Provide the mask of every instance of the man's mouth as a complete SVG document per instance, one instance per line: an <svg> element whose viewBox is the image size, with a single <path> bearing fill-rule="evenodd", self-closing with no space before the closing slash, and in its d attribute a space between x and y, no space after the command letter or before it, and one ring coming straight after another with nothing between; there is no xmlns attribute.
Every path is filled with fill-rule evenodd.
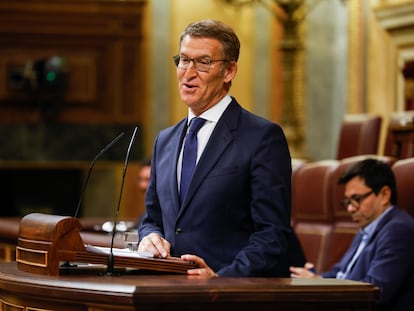
<svg viewBox="0 0 414 311"><path fill-rule="evenodd" d="M352 215L352 220L355 222L359 222L360 220L360 218L356 215Z"/></svg>
<svg viewBox="0 0 414 311"><path fill-rule="evenodd" d="M191 89L196 87L196 85L188 84L184 83L183 86L186 88Z"/></svg>

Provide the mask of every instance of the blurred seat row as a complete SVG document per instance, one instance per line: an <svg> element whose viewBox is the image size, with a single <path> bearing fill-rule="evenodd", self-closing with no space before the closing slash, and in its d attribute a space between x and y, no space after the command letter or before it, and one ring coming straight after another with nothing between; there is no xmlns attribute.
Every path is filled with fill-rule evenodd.
<svg viewBox="0 0 414 311"><path fill-rule="evenodd" d="M344 186L338 184L338 179L346 169L355 163L367 158L376 158L390 165L396 177L397 183L398 207L407 211L414 216L414 192L412 186L414 182L414 158L398 159L389 156L369 155L358 155L344 158L340 160L329 160L310 162L302 162L295 160L292 177L292 226L300 241L308 261L314 263L318 271L328 271L333 264L337 262L348 248L358 228L352 221L346 210L342 207L341 202L344 196Z"/></svg>
<svg viewBox="0 0 414 311"><path fill-rule="evenodd" d="M386 126L384 147L380 144L381 138L381 128L383 125L383 118L379 115L366 113L356 114L349 114L345 115L342 121L339 134L338 144L336 158L338 160L356 155L371 154L382 154L399 159L413 157L414 155L414 111L402 111L404 112L393 113L390 117Z"/></svg>

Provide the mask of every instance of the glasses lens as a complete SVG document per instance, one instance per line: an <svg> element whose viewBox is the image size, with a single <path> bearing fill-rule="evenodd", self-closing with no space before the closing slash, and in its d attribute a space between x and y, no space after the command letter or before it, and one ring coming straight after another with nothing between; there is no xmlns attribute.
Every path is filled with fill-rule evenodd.
<svg viewBox="0 0 414 311"><path fill-rule="evenodd" d="M355 207L359 207L362 201L374 192L372 191L369 192L361 195L354 194L356 195L352 195L350 198L346 198L341 202L342 206L343 206L346 208L351 204Z"/></svg>
<svg viewBox="0 0 414 311"><path fill-rule="evenodd" d="M196 69L196 70L204 72L210 71L209 70L211 62L211 60L209 59L196 59L198 60L194 60L195 65Z"/></svg>
<svg viewBox="0 0 414 311"><path fill-rule="evenodd" d="M349 207L348 206L351 202L351 200L350 200L346 198L347 199L343 199L341 202L341 205L345 208Z"/></svg>
<svg viewBox="0 0 414 311"><path fill-rule="evenodd" d="M179 55L175 55L174 57L173 55L173 60L176 66L178 67L180 60L180 56Z"/></svg>
<svg viewBox="0 0 414 311"><path fill-rule="evenodd" d="M193 60L189 58L185 57L183 57L178 55L174 57L174 61L177 67L181 69L186 69L190 66L189 65Z"/></svg>
<svg viewBox="0 0 414 311"><path fill-rule="evenodd" d="M178 55L175 55L173 58L175 64L178 68L186 70L189 66L191 62L193 62L195 70L203 72L208 72L210 68L212 61L209 59L201 58L203 59L192 59Z"/></svg>

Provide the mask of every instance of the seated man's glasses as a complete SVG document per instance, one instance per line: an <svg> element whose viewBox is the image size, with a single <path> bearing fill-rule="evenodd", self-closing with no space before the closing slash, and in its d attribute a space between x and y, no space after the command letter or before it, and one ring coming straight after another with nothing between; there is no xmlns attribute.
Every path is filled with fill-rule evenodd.
<svg viewBox="0 0 414 311"><path fill-rule="evenodd" d="M353 206L357 208L360 206L361 202L374 192L372 191L369 192L361 195L356 194L351 196L350 198L346 197L342 200L341 205L346 208L351 204Z"/></svg>
<svg viewBox="0 0 414 311"><path fill-rule="evenodd" d="M210 69L212 63L217 62L226 62L226 60L215 60L211 59L208 57L202 57L194 59L188 57L183 55L174 55L173 58L174 62L177 67L177 68L187 70L190 65L191 62L193 62L195 70L202 72L208 72Z"/></svg>

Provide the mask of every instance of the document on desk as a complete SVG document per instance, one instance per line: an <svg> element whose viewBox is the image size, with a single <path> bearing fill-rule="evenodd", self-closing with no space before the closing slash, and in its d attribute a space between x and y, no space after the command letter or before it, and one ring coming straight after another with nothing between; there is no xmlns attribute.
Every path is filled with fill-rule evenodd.
<svg viewBox="0 0 414 311"><path fill-rule="evenodd" d="M154 257L152 253L132 251L128 248L120 249L122 248L113 248L97 246L86 244L85 247L85 251L77 252L75 257L71 254L71 260L74 261L102 264L106 262L104 257L110 256L111 252L116 258L116 266L123 267L136 268L146 270L153 270L171 273L187 274L188 269L198 268L197 264L191 261L186 261L180 258L175 257L161 258Z"/></svg>
<svg viewBox="0 0 414 311"><path fill-rule="evenodd" d="M115 256L123 257L138 258L152 258L154 257L152 253L148 252L138 252L132 251L127 248L122 249L120 248L112 248L112 253ZM111 248L109 247L103 247L91 245L85 245L86 252L87 251L92 253L108 255L111 253Z"/></svg>

